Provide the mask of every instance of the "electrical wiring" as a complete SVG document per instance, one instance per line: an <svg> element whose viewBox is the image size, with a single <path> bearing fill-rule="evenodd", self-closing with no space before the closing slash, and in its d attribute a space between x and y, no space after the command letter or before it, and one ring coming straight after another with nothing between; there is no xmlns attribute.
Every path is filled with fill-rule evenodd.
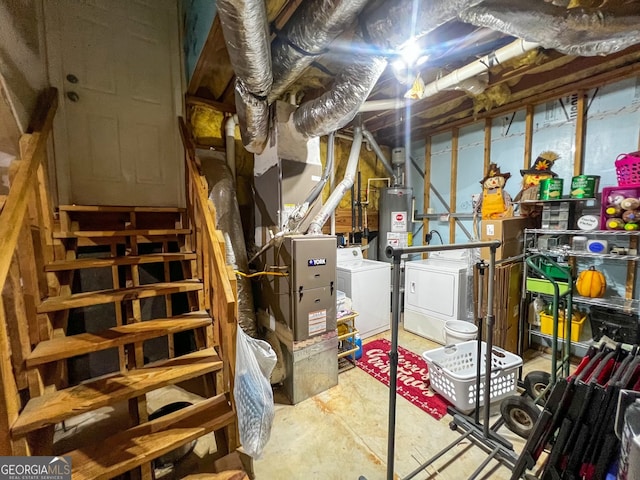
<svg viewBox="0 0 640 480"><path fill-rule="evenodd" d="M288 273L274 272L263 271L250 274L246 274L237 270L234 270L234 273L243 277L247 278L251 278L264 275L269 276L288 276Z"/></svg>
<svg viewBox="0 0 640 480"><path fill-rule="evenodd" d="M437 235L440 240L441 244L444 245L443 239L442 238L440 234L437 230L432 230L425 235L425 239L427 244L430 244L434 234Z"/></svg>

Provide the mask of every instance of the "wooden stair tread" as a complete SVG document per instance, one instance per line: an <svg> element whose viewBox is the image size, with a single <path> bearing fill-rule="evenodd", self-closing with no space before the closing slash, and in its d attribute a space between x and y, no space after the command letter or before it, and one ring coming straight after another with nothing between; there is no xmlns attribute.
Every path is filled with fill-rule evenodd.
<svg viewBox="0 0 640 480"><path fill-rule="evenodd" d="M51 340L40 342L34 349L26 360L26 364L28 368L47 363L137 342L141 342L170 334L202 327L211 324L212 320L208 313L203 311L198 311L168 318L151 320L114 327L100 332L79 334L66 337L58 337Z"/></svg>
<svg viewBox="0 0 640 480"><path fill-rule="evenodd" d="M61 205L57 208L61 211L74 212L134 212L157 213L184 213L187 209L178 207L153 207L131 206L114 206L68 205Z"/></svg>
<svg viewBox="0 0 640 480"><path fill-rule="evenodd" d="M217 473L202 473L187 475L180 480L249 480L249 476L246 472L239 470L230 470Z"/></svg>
<svg viewBox="0 0 640 480"><path fill-rule="evenodd" d="M135 255L116 257L87 258L53 261L45 266L45 270L49 272L70 270L92 268L100 268L113 266L143 264L156 263L172 261L183 261L196 259L196 253L156 253L144 255Z"/></svg>
<svg viewBox="0 0 640 480"><path fill-rule="evenodd" d="M139 236L156 236L179 235L187 235L191 233L191 229L125 229L121 230L102 230L88 231L80 230L53 232L53 237L61 239L66 238L105 238L116 237Z"/></svg>
<svg viewBox="0 0 640 480"><path fill-rule="evenodd" d="M12 427L12 436L18 437L48 425L53 425L71 417L132 398L140 396L150 391L222 369L222 361L212 347L175 358L147 365L143 368L131 371L125 374L116 373L86 382L79 385L33 398L29 401Z"/></svg>
<svg viewBox="0 0 640 480"><path fill-rule="evenodd" d="M219 395L147 423L133 427L104 440L68 453L71 458L73 479L99 480L112 478L173 450L206 434L223 428L233 423L236 416L225 395Z"/></svg>
<svg viewBox="0 0 640 480"><path fill-rule="evenodd" d="M203 288L202 284L199 279L190 279L186 280L171 282L163 282L143 285L134 287L87 292L78 293L63 297L50 297L41 302L37 309L38 314L94 305L109 303L117 301L126 301L152 297L169 294L182 292L197 291Z"/></svg>

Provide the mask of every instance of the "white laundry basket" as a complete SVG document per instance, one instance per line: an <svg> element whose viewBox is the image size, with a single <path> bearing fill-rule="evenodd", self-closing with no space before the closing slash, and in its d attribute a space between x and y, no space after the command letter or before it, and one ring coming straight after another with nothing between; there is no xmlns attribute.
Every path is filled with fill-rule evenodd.
<svg viewBox="0 0 640 480"><path fill-rule="evenodd" d="M430 382L433 389L447 399L460 411L466 413L471 411L475 408L476 390L477 341L469 341L458 344L427 351L422 354L427 364ZM518 356L494 346L492 352L490 390L490 402L495 402L515 392L517 385L517 370L522 364L522 359ZM482 341L481 360L480 405L483 406L485 397L484 386L486 343Z"/></svg>

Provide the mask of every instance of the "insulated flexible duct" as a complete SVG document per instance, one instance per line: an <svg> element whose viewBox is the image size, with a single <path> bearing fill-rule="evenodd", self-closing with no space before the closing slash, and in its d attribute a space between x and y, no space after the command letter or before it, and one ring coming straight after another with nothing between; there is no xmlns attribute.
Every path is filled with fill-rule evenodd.
<svg viewBox="0 0 640 480"><path fill-rule="evenodd" d="M304 103L294 112L293 119L296 130L306 137L321 136L337 130L348 124L356 115L360 106L366 99L380 76L386 67L387 62L384 58L375 56L357 57L351 64L340 71L331 90L316 99Z"/></svg>
<svg viewBox="0 0 640 480"><path fill-rule="evenodd" d="M323 54L328 45L349 26L353 23L359 13L369 0L351 0L347 1L331 0L306 0L297 10L278 35L272 47L272 57L274 84L268 100L272 102L283 94L286 90L319 55Z"/></svg>
<svg viewBox="0 0 640 480"><path fill-rule="evenodd" d="M353 141L343 180L335 188L321 209L311 222L307 233L313 235L318 235L322 233L322 228L331 214L337 206L346 192L350 189L354 182L362 143L362 131L361 127L354 127Z"/></svg>
<svg viewBox="0 0 640 480"><path fill-rule="evenodd" d="M266 145L268 134L269 107L266 99L258 99L247 90L242 81L238 79L235 86L235 101L237 114L239 121L241 135L243 144L247 150L252 153L261 153Z"/></svg>
<svg viewBox="0 0 640 480"><path fill-rule="evenodd" d="M462 21L500 31L529 41L538 43L545 48L554 49L564 54L586 56L611 54L640 42L640 2L631 2L609 6L604 9L588 9L578 8L568 9L544 2L532 2L528 0L489 0L480 5L460 12L459 17Z"/></svg>
<svg viewBox="0 0 640 480"><path fill-rule="evenodd" d="M229 54L229 58L237 78L241 79L247 90L257 97L266 97L270 92L273 80L270 58L270 45L268 27L264 0L217 0L217 6L224 37Z"/></svg>
<svg viewBox="0 0 640 480"><path fill-rule="evenodd" d="M209 157L208 152L198 153L201 158L202 168L210 188L209 197L216 207L216 227L223 232L231 245L231 251L227 251L228 256L227 260L235 263L234 267L243 272L248 272L248 261L240 215L233 178L224 158ZM257 337L257 331L251 280L245 277L238 276L237 281L239 324L245 333L253 337Z"/></svg>
<svg viewBox="0 0 640 480"><path fill-rule="evenodd" d="M266 99L271 89L273 80L271 65L270 44L265 6L264 0L218 0L217 4L223 32L231 63L236 74L235 97L236 108L239 120L243 144L247 150L253 153L259 153L263 151L268 135L268 104Z"/></svg>
<svg viewBox="0 0 640 480"><path fill-rule="evenodd" d="M427 34L443 24L453 19L463 10L479 3L483 0L434 0L426 1L404 0L394 0L385 2L368 17L365 23L365 29L374 44L385 48L396 49L406 42L411 37L417 38Z"/></svg>

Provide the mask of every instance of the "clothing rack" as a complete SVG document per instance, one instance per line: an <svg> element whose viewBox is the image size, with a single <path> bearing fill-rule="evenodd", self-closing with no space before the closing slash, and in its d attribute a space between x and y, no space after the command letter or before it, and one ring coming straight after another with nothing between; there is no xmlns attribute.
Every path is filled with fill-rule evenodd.
<svg viewBox="0 0 640 480"><path fill-rule="evenodd" d="M385 253L393 261L391 343L389 354L390 373L387 460L387 480L394 480L395 441L398 356L398 334L400 318L400 269L402 256L448 250L459 250L489 247L490 251L489 273L487 295L487 345L486 350L484 388L486 401L483 410L484 422L481 424L449 407L449 413L453 415L454 424L464 431L461 437L446 447L404 479L410 479L447 452L454 446L467 438L490 455L478 468L470 478L475 478L486 466L493 457L514 466L517 458L511 445L496 434L489 426L490 406L489 398L491 375L493 340L493 329L495 318L493 311L495 260L496 249L501 245L501 241L487 241L462 244L434 245L395 248L390 246L386 248ZM476 382L477 392L479 392L481 379L478 371ZM365 476L360 476L358 480L366 480Z"/></svg>
<svg viewBox="0 0 640 480"><path fill-rule="evenodd" d="M515 480L524 475L527 469L533 469L551 439L555 439L543 466L540 478L544 480L581 478L591 480L604 479L619 449L619 441L614 430L614 426L620 390L640 390L640 356L636 345L628 352L619 344L613 348L603 344L598 348L591 346L573 374L565 379L560 379L554 386L542 412L513 470L511 479Z"/></svg>

